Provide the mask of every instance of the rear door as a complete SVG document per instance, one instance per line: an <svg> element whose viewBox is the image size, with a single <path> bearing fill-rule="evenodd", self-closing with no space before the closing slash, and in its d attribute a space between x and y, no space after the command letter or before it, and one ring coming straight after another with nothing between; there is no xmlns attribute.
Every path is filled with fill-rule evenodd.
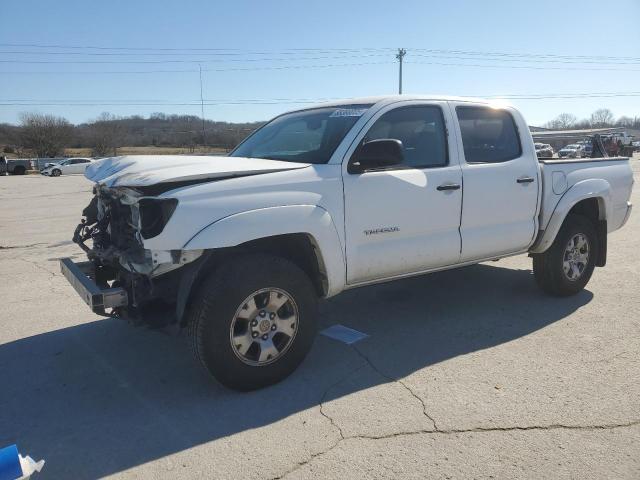
<svg viewBox="0 0 640 480"><path fill-rule="evenodd" d="M347 283L353 284L426 270L456 263L460 255L460 239L459 230L462 195L461 175L456 144L448 135L453 120L447 102L413 102L397 102L380 110L365 126L348 152L343 168L347 265ZM404 152L404 163L380 170L357 173L348 173L349 160L356 148L364 142L386 138L401 140Z"/></svg>
<svg viewBox="0 0 640 480"><path fill-rule="evenodd" d="M59 163L58 167L60 170L62 174L68 174L73 173L73 169L72 160L66 160Z"/></svg>
<svg viewBox="0 0 640 480"><path fill-rule="evenodd" d="M76 174L83 173L85 169L88 164L88 160L84 159L71 159L67 168L66 169L65 173L70 174Z"/></svg>
<svg viewBox="0 0 640 480"><path fill-rule="evenodd" d="M86 169L89 165L92 162L88 159L79 159L78 166L78 173L84 173Z"/></svg>
<svg viewBox="0 0 640 480"><path fill-rule="evenodd" d="M461 163L464 189L461 224L462 249L461 262L482 259L525 250L535 238L537 227L537 216L540 185L539 170L534 144L528 135L528 127L520 115L508 108L497 108L460 102L454 103L460 145L465 160Z"/></svg>

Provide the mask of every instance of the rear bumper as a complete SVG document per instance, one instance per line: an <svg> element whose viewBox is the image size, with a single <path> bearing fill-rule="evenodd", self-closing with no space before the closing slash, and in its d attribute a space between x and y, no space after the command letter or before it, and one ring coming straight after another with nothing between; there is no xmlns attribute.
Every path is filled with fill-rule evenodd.
<svg viewBox="0 0 640 480"><path fill-rule="evenodd" d="M61 258L60 263L61 271L67 280L90 308L93 312L103 315L107 314L105 309L127 306L128 302L128 296L126 290L122 288L102 288L95 283L95 265L91 262L83 262L75 263L69 258Z"/></svg>

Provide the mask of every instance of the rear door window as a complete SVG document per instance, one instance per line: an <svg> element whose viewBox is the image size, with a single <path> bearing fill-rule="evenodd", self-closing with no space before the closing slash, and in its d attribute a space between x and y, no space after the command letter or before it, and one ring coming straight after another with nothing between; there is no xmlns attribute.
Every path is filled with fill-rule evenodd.
<svg viewBox="0 0 640 480"><path fill-rule="evenodd" d="M519 157L523 154L518 131L514 120L509 112L488 107L464 106L458 106L456 110L461 132L466 162L471 163L498 163L508 161Z"/></svg>

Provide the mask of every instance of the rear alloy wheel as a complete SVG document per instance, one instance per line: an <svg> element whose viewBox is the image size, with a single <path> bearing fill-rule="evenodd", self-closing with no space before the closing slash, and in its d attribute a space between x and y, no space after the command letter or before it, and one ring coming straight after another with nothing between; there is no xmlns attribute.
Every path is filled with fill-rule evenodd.
<svg viewBox="0 0 640 480"><path fill-rule="evenodd" d="M569 281L576 282L583 274L587 268L589 260L589 243L587 238L583 233L578 233L570 239L565 248L563 259L563 270L566 277Z"/></svg>
<svg viewBox="0 0 640 480"><path fill-rule="evenodd" d="M56 177L60 176L61 175L61 171L59 169L55 169L51 171L51 176Z"/></svg>
<svg viewBox="0 0 640 480"><path fill-rule="evenodd" d="M547 293L558 296L567 296L575 294L582 290L588 282L595 268L596 254L598 250L598 240L595 228L590 220L582 215L569 214L550 248L545 253L533 255L533 270L538 285Z"/></svg>
<svg viewBox="0 0 640 480"><path fill-rule="evenodd" d="M316 334L317 293L309 277L297 266L284 258L258 253L252 253L232 258L215 269L199 286L192 296L186 318L195 356L210 374L227 387L244 391L253 390L279 382L293 372L302 361L310 349Z"/></svg>

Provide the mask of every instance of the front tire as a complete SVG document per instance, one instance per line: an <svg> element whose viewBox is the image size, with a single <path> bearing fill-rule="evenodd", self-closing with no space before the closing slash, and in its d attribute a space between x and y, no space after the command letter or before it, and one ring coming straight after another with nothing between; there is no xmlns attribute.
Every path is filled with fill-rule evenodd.
<svg viewBox="0 0 640 480"><path fill-rule="evenodd" d="M191 341L194 354L207 371L224 386L241 391L258 389L281 381L294 371L304 359L311 347L316 334L317 296L311 280L299 267L284 258L258 253L236 257L217 268L202 283L193 296L187 314Z"/></svg>
<svg viewBox="0 0 640 480"><path fill-rule="evenodd" d="M584 288L590 279L595 267L597 253L599 249L598 238L595 228L590 220L582 215L570 214L566 219L551 246L545 253L533 255L533 270L536 281L542 290L554 296L568 296L576 294Z"/></svg>
<svg viewBox="0 0 640 480"><path fill-rule="evenodd" d="M57 177L61 175L61 170L57 169L53 169L50 176Z"/></svg>

